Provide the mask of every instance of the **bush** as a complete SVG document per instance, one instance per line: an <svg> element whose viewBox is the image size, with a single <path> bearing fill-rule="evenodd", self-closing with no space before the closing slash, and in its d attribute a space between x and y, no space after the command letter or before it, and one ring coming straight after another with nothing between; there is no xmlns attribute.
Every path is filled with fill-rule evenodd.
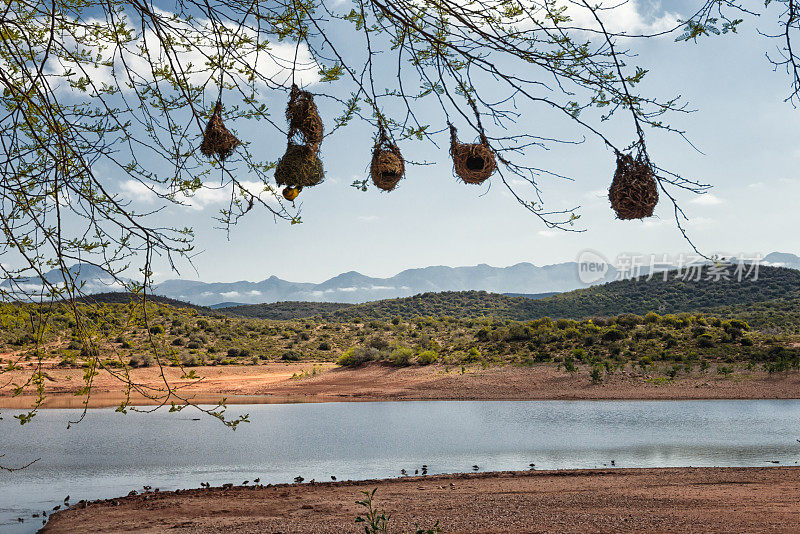
<svg viewBox="0 0 800 534"><path fill-rule="evenodd" d="M601 383L603 379L602 368L600 365L593 365L590 374L590 376L593 384L597 384Z"/></svg>
<svg viewBox="0 0 800 534"><path fill-rule="evenodd" d="M710 348L714 346L714 341L713 337L709 334L701 334L697 339L697 343L698 347L703 348Z"/></svg>
<svg viewBox="0 0 800 534"><path fill-rule="evenodd" d="M481 360L481 354L477 348L473 347L469 349L469 350L465 357L462 358L462 363L475 363Z"/></svg>
<svg viewBox="0 0 800 534"><path fill-rule="evenodd" d="M282 360L287 361L298 361L301 359L300 354L293 351L286 351L281 357Z"/></svg>
<svg viewBox="0 0 800 534"><path fill-rule="evenodd" d="M660 318L659 314L656 313L651 311L647 313L644 317L644 319L645 323L652 324L656 324L659 322Z"/></svg>
<svg viewBox="0 0 800 534"><path fill-rule="evenodd" d="M325 341L324 341L319 344L318 349L319 350L323 351L327 351L331 350L331 346L329 342Z"/></svg>
<svg viewBox="0 0 800 534"><path fill-rule="evenodd" d="M182 346L184 345L184 341L183 338L180 337L173 339L172 344L174 346Z"/></svg>
<svg viewBox="0 0 800 534"><path fill-rule="evenodd" d="M405 366L410 364L411 359L413 355L413 350L409 348L405 347L399 347L394 350L391 355L390 360L394 365L401 366Z"/></svg>
<svg viewBox="0 0 800 534"><path fill-rule="evenodd" d="M352 347L342 354L337 361L338 365L347 367L350 366L358 366L368 362L377 360L381 352L373 347L361 347Z"/></svg>
<svg viewBox="0 0 800 534"><path fill-rule="evenodd" d="M435 351L429 350L425 350L420 353L417 357L417 363L424 366L429 365L435 363L438 359L438 355Z"/></svg>
<svg viewBox="0 0 800 534"><path fill-rule="evenodd" d="M611 328L604 331L602 335L603 341L610 342L619 341L627 337L625 333L620 330L616 328Z"/></svg>
<svg viewBox="0 0 800 534"><path fill-rule="evenodd" d="M136 355L131 358L129 363L130 367L134 368L143 367L149 367L153 365L153 357L148 353L140 355Z"/></svg>
<svg viewBox="0 0 800 534"><path fill-rule="evenodd" d="M149 332L152 334L163 334L165 331L163 326L161 325L154 325L149 328Z"/></svg>

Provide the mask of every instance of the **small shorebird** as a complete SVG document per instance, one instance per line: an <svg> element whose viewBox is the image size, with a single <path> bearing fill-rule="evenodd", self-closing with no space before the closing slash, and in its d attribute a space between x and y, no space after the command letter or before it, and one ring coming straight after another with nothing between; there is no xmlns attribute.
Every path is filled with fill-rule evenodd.
<svg viewBox="0 0 800 534"><path fill-rule="evenodd" d="M260 478L255 478L253 482L256 484L259 484L260 482Z"/></svg>
<svg viewBox="0 0 800 534"><path fill-rule="evenodd" d="M337 480L336 476L331 475L333 476L330 477L332 481L336 481Z"/></svg>
<svg viewBox="0 0 800 534"><path fill-rule="evenodd" d="M473 465L472 467L473 471L478 471L480 469L478 465Z"/></svg>

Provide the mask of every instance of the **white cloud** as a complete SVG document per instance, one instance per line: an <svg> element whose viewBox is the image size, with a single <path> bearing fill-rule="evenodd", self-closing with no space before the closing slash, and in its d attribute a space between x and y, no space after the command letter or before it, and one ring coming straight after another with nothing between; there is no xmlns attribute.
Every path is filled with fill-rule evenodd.
<svg viewBox="0 0 800 534"><path fill-rule="evenodd" d="M230 201L233 185L229 184L225 186L206 182L201 188L193 192L178 192L173 197L176 202L190 210L201 211L208 207L222 204ZM151 189L146 185L136 180L131 179L120 182L120 191L124 199L151 204L155 202L159 195L168 195L168 189L161 187ZM241 185L247 193L251 194L268 204L278 205L278 201L275 195L267 189L264 183L255 181L241 181Z"/></svg>
<svg viewBox="0 0 800 534"><path fill-rule="evenodd" d="M362 216L364 215L356 217L361 221L368 222L379 220L379 217L374 215Z"/></svg>
<svg viewBox="0 0 800 534"><path fill-rule="evenodd" d="M756 182L751 184L750 184L746 187L753 189L763 189L765 186L764 182Z"/></svg>
<svg viewBox="0 0 800 534"><path fill-rule="evenodd" d="M612 33L639 34L645 34L656 33L668 30L678 25L678 20L682 17L677 13L662 9L660 2L648 6L641 0L630 0L626 2L619 2L619 0L594 0L591 5L599 5L608 9L600 10L598 14L607 30ZM584 28L599 29L598 23L590 10L577 4L569 3L567 11L572 20L571 26L576 26Z"/></svg>
<svg viewBox="0 0 800 534"><path fill-rule="evenodd" d="M120 186L122 192L126 198L135 200L141 202L152 203L156 198L156 194L144 184L136 180L130 179L121 183Z"/></svg>
<svg viewBox="0 0 800 534"><path fill-rule="evenodd" d="M559 234L559 231L555 230L550 229L546 230L541 230L537 232L538 235L544 237L549 238L554 237Z"/></svg>
<svg viewBox="0 0 800 534"><path fill-rule="evenodd" d="M135 83L146 83L153 80L151 63L167 65L175 61L174 57L168 58L156 34L150 28L139 34L137 38L121 47L111 41L101 43L93 33L95 27L105 28L108 23L104 20L90 18L81 22L75 38L64 39L63 46L74 51L75 55L85 54L93 58L100 57L105 64L90 65L67 62L62 58L51 58L46 65L45 73L56 90L80 97L87 94L70 86L65 75L68 71L74 73L68 78L74 81L86 77L97 89L103 86L118 87L122 92L129 93L133 91L129 84L132 79ZM266 78L271 84L282 85L292 78L293 67L295 71L295 81L300 85L307 86L317 83L320 79L319 66L311 55L307 45L302 43L298 49L294 43L271 43L266 48L256 49L255 42L265 43L263 36L259 39L255 31L243 27L238 33L239 37L247 37L252 40L245 51L239 50L237 71L246 65L259 74L256 85L263 89L267 88ZM211 41L205 40L179 50L177 61L191 84L206 86L206 90L215 95L218 89L215 83L208 83L215 70L208 65L208 58L218 54L217 46ZM200 32L211 34L211 26L208 19L196 18L189 24L169 12L156 9L156 13L169 23L175 34L191 35ZM138 29L138 24L128 16L121 20L134 30ZM228 28L232 33L237 31L238 25L232 25Z"/></svg>
<svg viewBox="0 0 800 534"><path fill-rule="evenodd" d="M659 227L667 225L671 223L671 221L665 219L653 218L649 218L644 221L643 225L646 227L651 228Z"/></svg>
<svg viewBox="0 0 800 534"><path fill-rule="evenodd" d="M684 226L698 228L702 228L712 226L716 224L715 220L711 218L701 217L693 217L686 221Z"/></svg>
<svg viewBox="0 0 800 534"><path fill-rule="evenodd" d="M219 295L225 299L231 299L236 298L240 296L240 293L237 291L232 291L228 292L223 292Z"/></svg>
<svg viewBox="0 0 800 534"><path fill-rule="evenodd" d="M703 194L696 197L690 201L693 204L701 205L706 206L710 206L722 204L724 201L718 197L712 194Z"/></svg>

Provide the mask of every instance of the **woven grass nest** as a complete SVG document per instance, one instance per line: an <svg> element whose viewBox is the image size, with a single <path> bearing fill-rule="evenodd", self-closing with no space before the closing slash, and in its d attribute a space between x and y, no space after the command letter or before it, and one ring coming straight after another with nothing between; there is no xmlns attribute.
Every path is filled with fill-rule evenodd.
<svg viewBox="0 0 800 534"><path fill-rule="evenodd" d="M316 185L322 182L324 178L323 164L314 148L306 145L300 145L290 141L285 153L276 166L275 177L277 184L296 188Z"/></svg>
<svg viewBox="0 0 800 534"><path fill-rule="evenodd" d="M635 159L629 154L617 153L617 166L609 192L609 200L618 218L623 220L640 219L652 216L654 209L658 202L659 195L654 171L646 155L640 152Z"/></svg>
<svg viewBox="0 0 800 534"><path fill-rule="evenodd" d="M491 176L497 168L495 157L485 138L479 143L466 144L458 141L456 128L450 124L451 138L450 153L453 161L455 174L464 182L468 184L481 184Z"/></svg>
<svg viewBox="0 0 800 534"><path fill-rule="evenodd" d="M286 111L286 117L289 123L289 139L299 135L301 143L311 146L316 150L323 139L324 128L323 123L313 99L313 97L309 92L300 90L297 85L292 85L289 102Z"/></svg>
<svg viewBox="0 0 800 534"><path fill-rule="evenodd" d="M205 129L203 136L203 140L200 146L201 153L207 157L211 157L215 155L221 161L227 159L241 143L225 126L221 118L222 104L220 100L216 104L211 117Z"/></svg>
<svg viewBox="0 0 800 534"><path fill-rule="evenodd" d="M379 139L374 148L370 169L370 174L374 185L380 189L388 192L393 190L404 176L405 168L404 160L398 147L390 141L383 130L381 129Z"/></svg>

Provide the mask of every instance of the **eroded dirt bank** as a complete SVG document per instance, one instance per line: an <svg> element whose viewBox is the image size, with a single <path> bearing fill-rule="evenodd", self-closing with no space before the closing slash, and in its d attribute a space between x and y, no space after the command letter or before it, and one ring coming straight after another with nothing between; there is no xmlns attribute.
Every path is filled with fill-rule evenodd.
<svg viewBox="0 0 800 534"><path fill-rule="evenodd" d="M399 368L375 364L352 369L338 368L328 362L315 365L320 374L310 377L303 374L313 372L315 364L305 362L289 364L276 363L254 366L225 366L193 368L201 380L182 379L178 368L164 368L169 383L183 395L193 396L197 402L213 402L225 396L230 403L427 400L630 399L753 399L800 398L800 372L772 375L759 371L724 376L710 373L679 377L674 380L652 378L629 372L607 375L601 384L592 384L586 372L568 374L549 365L530 367L507 366L484 369L479 366L469 367L464 375L460 369L437 366ZM81 369L45 369L48 399L44 407L80 407L83 399L72 394L83 385ZM90 407L117 406L124 398L124 383L101 371L94 381ZM3 376L7 386L0 388L0 408L25 408L31 405L33 393L29 388L24 396L11 397L12 383L25 381L30 372L14 371ZM130 377L145 391L163 396L165 388L158 368L132 369ZM151 404L155 402L133 392L132 401L136 404Z"/></svg>
<svg viewBox="0 0 800 534"><path fill-rule="evenodd" d="M72 508L53 515L44 533L127 532L320 533L362 533L364 528L353 521L362 510L355 502L362 491L377 488L376 504L391 514L391 532L413 531L414 522L427 527L438 521L444 533L601 532L800 532L800 468L772 467L768 468L688 468L479 473L355 482L291 485L254 488L244 487L203 489L132 496Z"/></svg>

